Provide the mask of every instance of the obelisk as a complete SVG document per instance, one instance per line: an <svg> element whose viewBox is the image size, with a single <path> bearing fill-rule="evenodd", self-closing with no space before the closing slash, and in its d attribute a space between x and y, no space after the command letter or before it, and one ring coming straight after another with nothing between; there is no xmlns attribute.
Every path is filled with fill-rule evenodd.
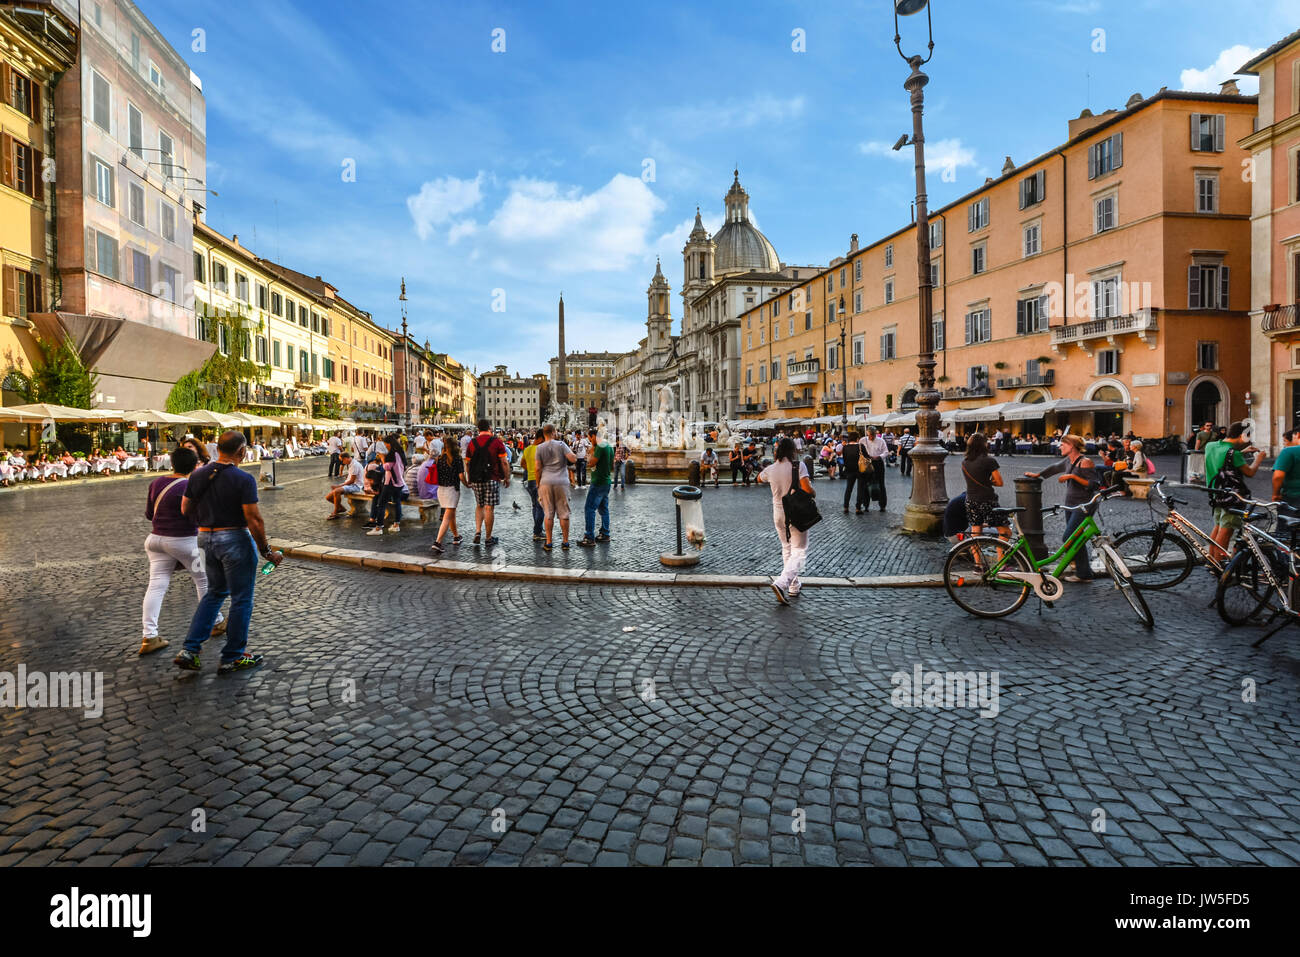
<svg viewBox="0 0 1300 957"><path fill-rule="evenodd" d="M569 393L567 379L564 328L564 304L561 292L560 296L558 314L559 345L557 372L557 381L555 385L556 405L566 405L569 401Z"/></svg>

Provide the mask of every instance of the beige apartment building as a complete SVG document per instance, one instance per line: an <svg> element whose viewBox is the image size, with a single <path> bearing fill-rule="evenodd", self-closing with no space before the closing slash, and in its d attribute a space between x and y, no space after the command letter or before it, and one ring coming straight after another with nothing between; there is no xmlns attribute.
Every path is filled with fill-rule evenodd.
<svg viewBox="0 0 1300 957"><path fill-rule="evenodd" d="M1251 417L1255 423L1254 440L1259 447L1277 451L1283 432L1300 427L1300 198L1300 31L1294 32L1245 64L1239 72L1258 75L1260 84L1257 129L1240 143L1252 156L1253 191L1250 353L1252 358Z"/></svg>
<svg viewBox="0 0 1300 957"><path fill-rule="evenodd" d="M1107 410L1020 420L1017 430L1039 434L1068 427L1078 433L1134 432L1147 436L1186 434L1195 421L1227 422L1246 416L1250 371L1245 343L1249 328L1250 188L1241 175L1247 153L1237 144L1252 131L1257 100L1227 84L1219 95L1161 91L1148 99L1135 94L1123 109L1071 120L1066 143L1024 164L1007 161L1000 176L931 214L934 331L941 412L1067 398L1107 403ZM909 226L849 254L824 271L741 315L743 416L772 420L833 416L867 414L916 409L919 341L915 226ZM840 355L842 302L845 355Z"/></svg>

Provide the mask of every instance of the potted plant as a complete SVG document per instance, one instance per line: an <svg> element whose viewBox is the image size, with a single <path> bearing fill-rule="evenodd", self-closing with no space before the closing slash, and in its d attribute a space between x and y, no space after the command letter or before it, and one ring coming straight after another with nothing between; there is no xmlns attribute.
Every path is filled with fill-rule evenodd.
<svg viewBox="0 0 1300 957"><path fill-rule="evenodd" d="M1049 356L1044 355L1038 357L1035 361L1041 365L1046 365L1050 364L1052 360Z"/></svg>
<svg viewBox="0 0 1300 957"><path fill-rule="evenodd" d="M942 375L937 378L937 383L946 383L950 381L949 377L945 375Z"/></svg>
<svg viewBox="0 0 1300 957"><path fill-rule="evenodd" d="M995 362L994 367L999 370L1003 370L1007 368L1007 364L1003 361Z"/></svg>

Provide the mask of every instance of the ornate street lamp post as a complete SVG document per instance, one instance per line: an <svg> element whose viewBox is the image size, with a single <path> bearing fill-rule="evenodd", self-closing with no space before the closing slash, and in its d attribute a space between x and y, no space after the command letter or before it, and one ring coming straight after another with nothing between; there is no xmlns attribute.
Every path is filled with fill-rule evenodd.
<svg viewBox="0 0 1300 957"><path fill-rule="evenodd" d="M917 252L919 304L919 386L917 419L918 438L911 455L914 464L912 494L905 510L904 530L915 534L936 535L941 531L943 513L948 500L944 471L944 461L947 454L938 437L940 415L937 409L941 394L936 390L929 229L925 171L923 122L924 88L930 78L920 68L932 58L934 43L928 0L895 0L896 48L912 70L903 87L910 93L913 116L912 143L915 155ZM905 54L902 50L897 18L916 14L926 10L929 39L927 56Z"/></svg>
<svg viewBox="0 0 1300 957"><path fill-rule="evenodd" d="M845 298L841 294L838 304L837 317L840 330L840 347L838 359L842 372L842 424L841 435L847 435L847 382L846 341L846 317Z"/></svg>

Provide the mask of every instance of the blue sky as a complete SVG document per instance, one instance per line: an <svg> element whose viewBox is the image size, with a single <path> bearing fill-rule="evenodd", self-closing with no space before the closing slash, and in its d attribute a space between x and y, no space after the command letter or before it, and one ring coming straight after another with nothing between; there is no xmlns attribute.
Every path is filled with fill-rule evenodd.
<svg viewBox="0 0 1300 957"><path fill-rule="evenodd" d="M555 349L555 303L564 290L569 348L624 351L644 335L645 293L658 254L674 291L673 315L680 320L681 249L698 203L710 228L717 228L735 164L751 197L751 214L786 263L823 264L846 250L853 231L866 243L907 223L912 196L910 152L887 149L912 122L888 0L795 4L768 0L594 4L574 2L462 3L396 0L377 6L348 0L137 0L204 82L208 122L209 224L265 255L311 275L320 274L386 326L398 325L398 280L406 276L413 333L481 370L501 361L524 374L544 370ZM928 71L926 127L931 203L942 205L998 173L1006 155L1021 163L1064 141L1067 121L1086 106L1098 112L1160 89L1212 89L1256 51L1300 26L1300 0L1262 0L1246 5L1208 0L934 0L936 51ZM906 43L924 44L924 17L902 21ZM192 51L194 29L205 30L206 51ZM504 30L504 53L491 49L497 29ZM343 180L348 160L355 162L355 182ZM796 30L803 31L805 52L794 52Z"/></svg>

